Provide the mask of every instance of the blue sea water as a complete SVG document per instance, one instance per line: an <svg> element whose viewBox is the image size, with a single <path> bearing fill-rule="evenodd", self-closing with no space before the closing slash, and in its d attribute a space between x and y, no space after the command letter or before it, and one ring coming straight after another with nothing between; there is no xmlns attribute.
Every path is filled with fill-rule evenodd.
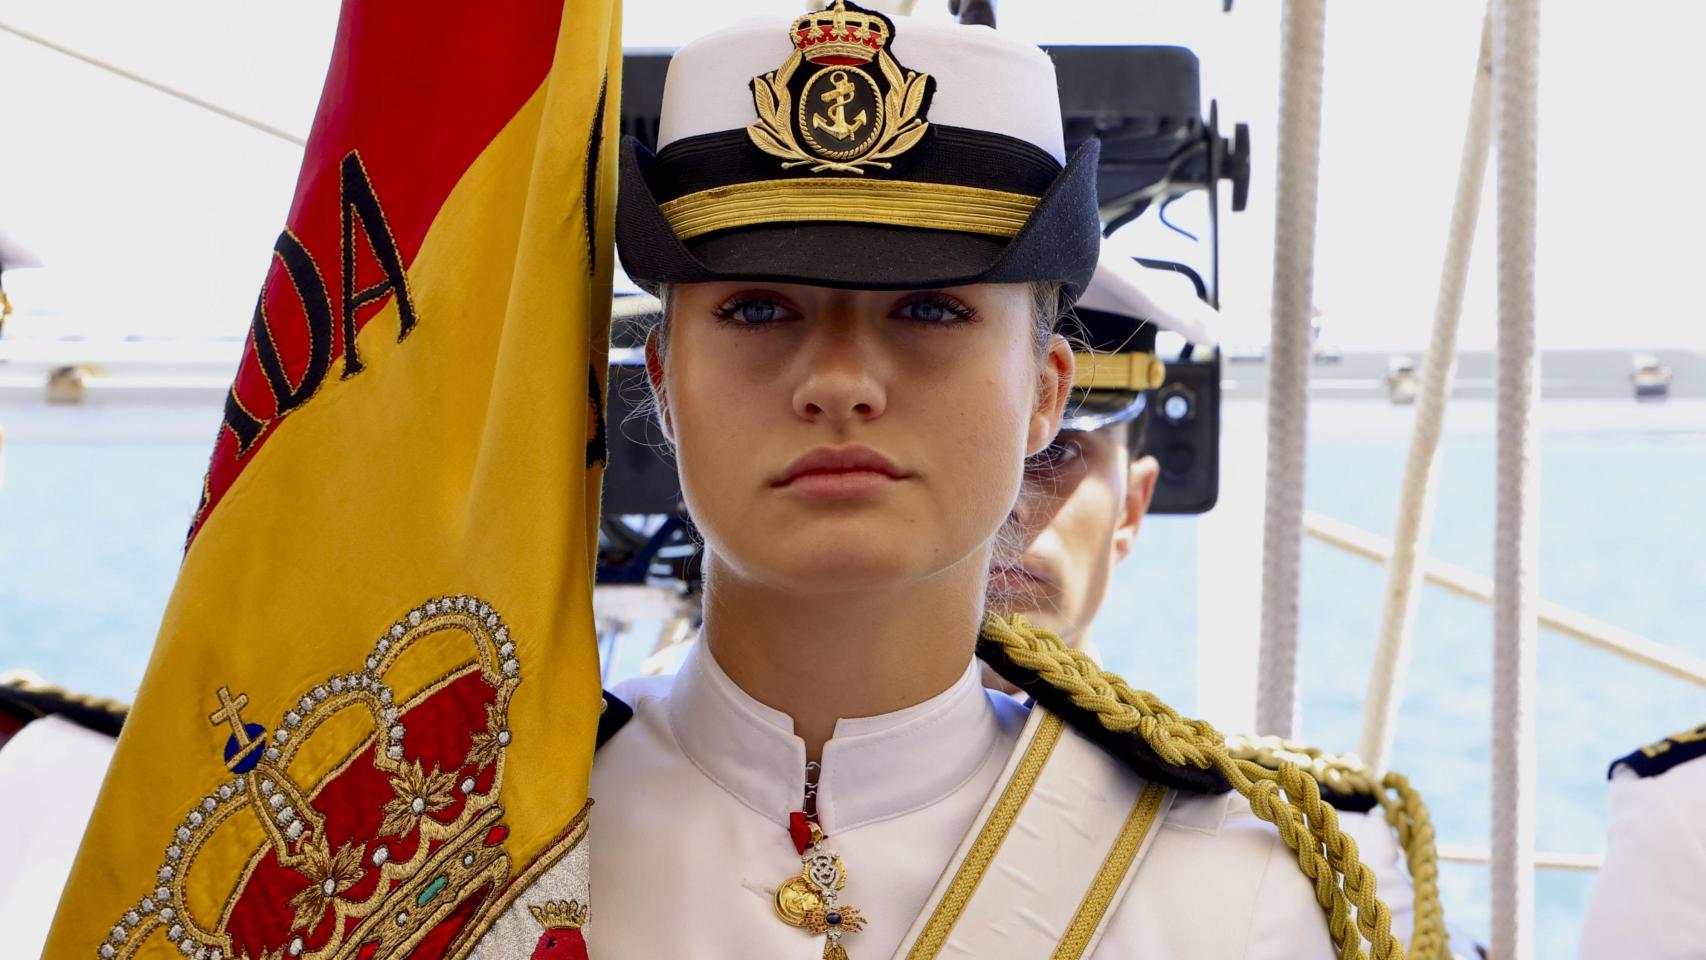
<svg viewBox="0 0 1706 960"><path fill-rule="evenodd" d="M89 443L20 438L6 445L0 499L0 669L22 667L70 688L127 700L138 685L172 582L207 457L202 443ZM1699 508L1700 477L1706 476L1706 436L1689 432L1548 432L1541 448L1541 592L1546 598L1666 644L1705 656L1706 512ZM1596 853L1603 845L1606 764L1640 744L1706 720L1706 692L1560 636L1543 632L1538 656L1539 847L1550 850ZM1423 598L1408 692L1401 711L1393 763L1425 791L1442 843L1485 845L1488 830L1491 620L1485 607L1430 588ZM1147 521L1134 557L1122 566L1095 634L1109 666L1189 712L1195 703L1196 520L1159 517ZM1380 567L1312 542L1305 545L1302 611L1303 738L1334 750L1354 750L1384 581ZM1385 535L1391 531L1407 438L1402 432L1322 431L1311 439L1306 499L1310 509ZM1431 552L1445 560L1485 573L1491 566L1494 447L1490 433L1448 434ZM1592 874L1542 871L1538 881L1540 957L1571 958ZM1453 924L1483 935L1487 927L1487 870L1448 863L1442 876L1446 910ZM638 659L629 651L616 673Z"/></svg>

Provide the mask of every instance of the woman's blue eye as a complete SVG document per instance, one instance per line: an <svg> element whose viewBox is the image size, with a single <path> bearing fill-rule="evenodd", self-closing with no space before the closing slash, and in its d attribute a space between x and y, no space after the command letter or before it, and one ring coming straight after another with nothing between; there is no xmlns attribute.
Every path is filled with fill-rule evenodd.
<svg viewBox="0 0 1706 960"><path fill-rule="evenodd" d="M914 296L903 301L893 310L892 316L928 325L943 325L974 319L974 311L958 301L944 294Z"/></svg>
<svg viewBox="0 0 1706 960"><path fill-rule="evenodd" d="M906 305L904 309L910 312L911 318L922 322L939 322L946 317L947 313L940 303L928 301L920 301Z"/></svg>
<svg viewBox="0 0 1706 960"><path fill-rule="evenodd" d="M777 312L776 306L773 302L759 301L748 301L738 306L736 313L743 322L757 324L772 322L776 318Z"/></svg>
<svg viewBox="0 0 1706 960"><path fill-rule="evenodd" d="M740 326L764 326L788 319L794 312L785 304L767 297L747 295L736 295L723 303L714 311L716 318Z"/></svg>

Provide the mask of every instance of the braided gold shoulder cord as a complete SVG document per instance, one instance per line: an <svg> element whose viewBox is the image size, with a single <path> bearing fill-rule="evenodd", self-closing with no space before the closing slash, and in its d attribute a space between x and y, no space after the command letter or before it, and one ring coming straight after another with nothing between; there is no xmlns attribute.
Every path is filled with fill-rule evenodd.
<svg viewBox="0 0 1706 960"><path fill-rule="evenodd" d="M1390 911L1376 895L1374 873L1359 861L1355 841L1339 829L1335 808L1322 800L1315 777L1296 763L1282 760L1274 770L1230 755L1224 737L1207 722L1185 718L1150 693L1131 688L1121 677L1101 670L1087 655L1065 648L1053 634L1033 627L1021 616L1006 620L989 614L983 623L982 638L1000 645L1008 658L1065 694L1077 706L1094 714L1105 728L1115 733L1136 734L1167 764L1216 770L1248 802L1257 817L1274 825L1306 876L1314 882L1317 901L1326 913L1331 938L1345 960L1369 960L1362 943L1366 938L1377 960L1404 960L1406 952L1390 931ZM1435 882L1437 867L1428 856L1411 868L1418 881L1416 948L1406 955L1417 960L1447 956ZM1406 815L1396 821L1405 850L1432 849L1432 829L1418 796L1400 775L1387 777ZM1422 875L1428 876L1431 906L1424 915ZM1395 808L1387 806L1389 820Z"/></svg>
<svg viewBox="0 0 1706 960"><path fill-rule="evenodd" d="M1331 754L1314 747L1274 737L1228 736L1227 751L1234 759L1252 761L1272 771L1281 763L1292 762L1304 768L1321 784L1340 794L1372 797L1382 806L1387 822L1396 829L1411 879L1415 914L1414 930L1406 955L1411 958L1449 958L1449 943L1439 891L1437 849L1430 815L1419 793L1402 774L1390 771L1380 778L1353 756Z"/></svg>

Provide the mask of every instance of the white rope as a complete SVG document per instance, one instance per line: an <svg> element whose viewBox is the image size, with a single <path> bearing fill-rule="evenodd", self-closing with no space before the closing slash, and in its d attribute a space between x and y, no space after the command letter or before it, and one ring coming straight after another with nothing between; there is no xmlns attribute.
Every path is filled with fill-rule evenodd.
<svg viewBox="0 0 1706 960"><path fill-rule="evenodd" d="M1295 737L1297 722L1296 687L1298 620L1308 379L1309 373L1324 48L1325 0L1287 0L1284 15L1272 315L1269 355L1266 497L1264 521L1261 637L1256 721L1258 733Z"/></svg>
<svg viewBox="0 0 1706 960"><path fill-rule="evenodd" d="M1491 61L1490 19L1484 17L1469 114L1432 329L1407 459L1387 579L1378 643L1364 705L1360 757L1374 770L1385 771L1412 653L1413 637L1436 494L1444 416L1455 371L1456 344L1469 264L1484 185L1490 139Z"/></svg>
<svg viewBox="0 0 1706 960"><path fill-rule="evenodd" d="M1534 514L1538 479L1534 425L1538 386L1534 302L1537 174L1538 0L1494 0L1495 84L1498 138L1498 285L1497 486L1494 558L1494 612L1491 754L1492 777L1491 956L1496 960L1526 960L1533 956L1535 765L1534 743L1538 542Z"/></svg>
<svg viewBox="0 0 1706 960"><path fill-rule="evenodd" d="M104 60L83 53L12 25L0 22L0 32L4 32L154 90L189 104L300 147L305 145L305 140L300 136L117 66Z"/></svg>

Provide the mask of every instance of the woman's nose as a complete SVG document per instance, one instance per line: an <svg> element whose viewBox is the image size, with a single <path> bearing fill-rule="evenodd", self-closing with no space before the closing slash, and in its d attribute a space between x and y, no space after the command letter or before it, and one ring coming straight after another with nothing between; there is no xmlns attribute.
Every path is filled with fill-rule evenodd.
<svg viewBox="0 0 1706 960"><path fill-rule="evenodd" d="M793 394L793 405L797 416L810 421L826 420L836 423L873 419L882 415L886 406L886 390L881 347L872 331L863 329L859 320L819 322L808 338L802 373Z"/></svg>

